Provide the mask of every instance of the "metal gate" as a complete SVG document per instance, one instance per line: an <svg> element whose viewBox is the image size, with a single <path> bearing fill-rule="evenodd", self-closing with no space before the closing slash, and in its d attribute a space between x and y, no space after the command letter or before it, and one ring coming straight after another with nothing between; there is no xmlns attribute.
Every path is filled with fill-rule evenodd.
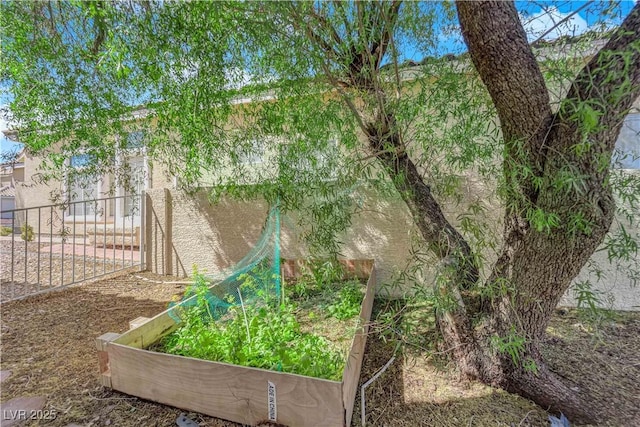
<svg viewBox="0 0 640 427"><path fill-rule="evenodd" d="M54 290L123 271L144 270L144 226L145 210L142 194L121 196L79 201L2 211L0 229L0 301L4 302Z"/></svg>

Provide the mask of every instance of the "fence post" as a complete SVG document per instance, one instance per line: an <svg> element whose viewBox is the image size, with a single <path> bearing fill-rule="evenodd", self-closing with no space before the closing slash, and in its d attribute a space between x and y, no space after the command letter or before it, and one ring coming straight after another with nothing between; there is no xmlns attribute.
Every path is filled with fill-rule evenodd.
<svg viewBox="0 0 640 427"><path fill-rule="evenodd" d="M165 197L165 222L164 226L165 232L164 265L164 275L172 275L173 270L172 265L173 246L172 243L172 198L170 190L167 188L164 189Z"/></svg>
<svg viewBox="0 0 640 427"><path fill-rule="evenodd" d="M146 191L144 192L143 209L144 209L143 228L144 238L140 240L143 247L143 252L140 257L144 256L144 270L149 271L152 269L152 252L153 250L152 241L153 211L151 195Z"/></svg>

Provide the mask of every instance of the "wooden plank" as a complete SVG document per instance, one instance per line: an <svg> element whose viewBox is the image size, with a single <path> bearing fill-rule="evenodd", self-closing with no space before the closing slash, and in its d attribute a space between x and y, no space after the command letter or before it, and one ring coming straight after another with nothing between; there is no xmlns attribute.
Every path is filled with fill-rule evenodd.
<svg viewBox="0 0 640 427"><path fill-rule="evenodd" d="M358 386L369 327L370 320L376 289L375 267L372 265L364 299L361 307L360 318L361 326L354 337L349 355L347 359L342 383L343 385L343 402L345 410L345 425L350 426L353 412L356 394Z"/></svg>
<svg viewBox="0 0 640 427"><path fill-rule="evenodd" d="M118 338L121 335L114 333L106 333L96 339L95 343L98 350L98 357L100 377L99 378L101 385L108 387L111 387L111 374L110 367L109 358L107 350L108 344Z"/></svg>
<svg viewBox="0 0 640 427"><path fill-rule="evenodd" d="M150 320L150 318L141 316L134 319L129 322L129 329L134 329L139 327Z"/></svg>
<svg viewBox="0 0 640 427"><path fill-rule="evenodd" d="M277 411L276 422L287 426L344 426L344 414L341 383L298 375L237 366L148 351L117 344L110 344L108 350L112 366L112 387L122 392L169 405L245 424L253 425L269 420L268 387L269 382L275 385L275 399Z"/></svg>
<svg viewBox="0 0 640 427"><path fill-rule="evenodd" d="M358 259L354 260L340 259L338 261L342 266L344 268L345 278L357 278L366 279L370 276L373 269L373 265L374 261L370 259ZM290 259L283 262L282 261L281 268L283 276L287 279L291 279L300 277L311 268L311 264L317 261L310 262L303 259Z"/></svg>
<svg viewBox="0 0 640 427"><path fill-rule="evenodd" d="M120 337L120 334L109 332L102 335L95 340L96 348L100 351L105 351L108 343L113 341Z"/></svg>
<svg viewBox="0 0 640 427"><path fill-rule="evenodd" d="M356 260L339 260L343 266L345 270L345 274L347 278L354 277L364 279L368 279L372 273L373 269L373 260L367 259L358 259Z"/></svg>
<svg viewBox="0 0 640 427"><path fill-rule="evenodd" d="M174 310L171 308L150 319L136 328L122 334L115 342L121 344L137 348L144 348L154 343L177 328L179 324L168 314Z"/></svg>

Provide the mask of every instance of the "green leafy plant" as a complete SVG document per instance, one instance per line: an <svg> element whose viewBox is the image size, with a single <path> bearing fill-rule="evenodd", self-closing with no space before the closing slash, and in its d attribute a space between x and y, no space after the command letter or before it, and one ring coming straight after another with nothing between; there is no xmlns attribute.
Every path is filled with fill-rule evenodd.
<svg viewBox="0 0 640 427"><path fill-rule="evenodd" d="M341 264L334 260L319 261L317 260L306 260L307 268L304 269L301 277L296 281L291 284L290 291L293 298L305 299L323 292L334 283L340 281L344 274L344 270Z"/></svg>
<svg viewBox="0 0 640 427"><path fill-rule="evenodd" d="M588 310L594 313L598 311L598 307L601 302L600 297L598 291L593 289L592 284L588 281L579 281L574 284L574 292L576 296L577 307Z"/></svg>
<svg viewBox="0 0 640 427"><path fill-rule="evenodd" d="M363 297L360 284L356 281L355 281L345 283L339 292L339 297L337 301L327 307L327 311L331 316L341 320L349 319L359 314Z"/></svg>
<svg viewBox="0 0 640 427"><path fill-rule="evenodd" d="M23 224L20 229L21 231L21 236L20 234L21 239L26 241L28 242L33 241L35 236L34 234L33 227L27 224Z"/></svg>
<svg viewBox="0 0 640 427"><path fill-rule="evenodd" d="M579 317L588 327L589 331L595 339L602 339L603 326L607 323L615 319L615 313L605 307L612 302L607 300L607 294L594 288L593 284L587 280L582 281L577 281L573 286L573 290L577 304L577 312Z"/></svg>
<svg viewBox="0 0 640 427"><path fill-rule="evenodd" d="M518 335L513 327L512 327L509 333L502 337L495 335L491 340L493 347L499 352L507 355L511 358L512 362L515 366L519 366L522 361L522 356L525 352L525 345L526 341L524 337Z"/></svg>
<svg viewBox="0 0 640 427"><path fill-rule="evenodd" d="M250 294L255 291L256 283L252 275L243 275L244 281L239 289L238 296L240 304L231 306L225 316L216 322L209 306L209 282L201 275L196 275L195 283L187 292L196 298L196 305L178 309L182 323L178 329L163 339L159 346L167 353L246 366L293 373L339 381L344 365L344 356L326 338L303 332L295 316L297 305L288 299L276 307L272 304L267 304L259 298L250 305L243 298L244 293Z"/></svg>
<svg viewBox="0 0 640 427"><path fill-rule="evenodd" d="M292 297L304 299L320 293L333 283L340 281L343 276L344 272L342 265L336 261L326 260L328 261L306 260L306 268L302 272L302 276L296 281L291 284L291 289Z"/></svg>
<svg viewBox="0 0 640 427"><path fill-rule="evenodd" d="M2 226L1 228L0 226L0 236L7 236L11 234L12 232L12 231L11 227Z"/></svg>

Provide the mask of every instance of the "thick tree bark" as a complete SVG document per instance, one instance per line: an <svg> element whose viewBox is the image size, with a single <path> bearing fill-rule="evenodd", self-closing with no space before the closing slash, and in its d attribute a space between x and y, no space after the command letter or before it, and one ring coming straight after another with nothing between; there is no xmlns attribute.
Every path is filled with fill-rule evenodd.
<svg viewBox="0 0 640 427"><path fill-rule="evenodd" d="M544 407L563 412L573 420L594 421L598 415L591 412L587 396L579 396L546 367L538 349L551 315L561 297L603 239L613 220L615 204L607 182L612 151L624 115L640 93L640 4L636 6L607 44L578 75L558 113L552 116L543 78L528 44L513 3L504 1L457 2L462 29L473 61L492 98L500 119L506 146L504 168L510 191L507 197L503 250L487 284L506 283L509 289L505 296L497 295L492 299L483 327L487 336L484 341L492 334L502 338L514 333L526 339L525 349L519 355L521 362L536 362L539 371L534 375L501 355L480 371L486 375L482 380L530 398ZM526 217L526 209L538 209L558 215L560 226L550 232L534 230ZM585 105L596 110L598 125L587 131L580 121L580 111ZM571 230L568 224L575 214L581 214L590 224L590 232ZM558 178L569 171L577 183L569 190L558 185ZM589 147L583 152L572 149L585 141ZM517 173L520 169L531 171L531 176ZM534 186L531 177L542 183Z"/></svg>
<svg viewBox="0 0 640 427"><path fill-rule="evenodd" d="M340 33L321 17L314 16L315 28L305 28L310 38L329 58L325 70L330 82L340 91L351 90L364 99L358 109L346 92L342 92L346 102L358 120L371 150L383 166L406 203L423 237L444 268L435 289L441 303L438 322L444 339L463 375L500 387L531 399L546 409L564 413L574 421L596 421L588 396L579 395L547 367L539 351L539 346L552 313L562 295L601 242L610 226L615 208L607 178L612 149L620 128L621 118L640 93L640 5L636 5L609 42L578 75L558 113L552 112L545 82L530 47L513 2L493 1L459 2L456 7L471 58L492 99L499 117L505 145L503 168L507 191L503 249L485 286L502 287L483 305L470 304L467 291L478 286L478 269L470 247L463 237L446 219L431 190L408 155L392 109L380 82L379 66L392 37L393 25L400 8L399 2L366 4L373 9L357 17L353 33ZM530 224L527 214L532 208L557 215L561 224L552 231L538 230ZM597 127L586 132L578 119L583 105L590 105L599 120ZM590 231L573 231L566 225L577 212L589 222ZM576 185L570 190L558 186L558 177L568 172L577 179ZM504 347L513 344L513 337L524 341L509 354ZM580 154L571 147L586 141L587 149Z"/></svg>

